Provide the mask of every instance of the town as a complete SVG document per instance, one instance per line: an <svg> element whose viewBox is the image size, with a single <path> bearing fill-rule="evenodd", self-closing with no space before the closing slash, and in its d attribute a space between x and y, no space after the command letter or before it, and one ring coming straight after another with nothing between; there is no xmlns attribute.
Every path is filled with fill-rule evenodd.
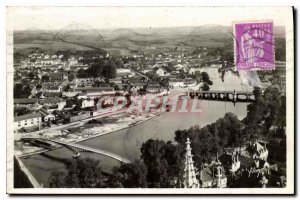
<svg viewBox="0 0 300 200"><path fill-rule="evenodd" d="M232 55L221 49L212 49L205 47L176 47L176 49L165 48L159 52L132 51L132 56L116 56L99 49L89 50L57 51L54 55L42 50L33 50L27 54L15 53L14 58L14 114L15 154L20 158L28 158L32 155L53 150L62 146L75 148L73 158L78 160L81 151L100 152L87 147L74 145L78 142L126 128L137 125L162 114L155 109L151 112L139 112L127 109L141 97L148 98L152 96L158 97L179 98L186 96L192 99L196 98L209 100L234 102L241 101L256 104L258 96L255 90L242 93L246 98L239 99L237 90L219 91L212 89L215 85L214 75L223 83L226 73L231 73L243 79L245 75L236 71L232 62ZM185 134L175 141L179 144L165 144L155 140L148 140L143 146L149 143L158 143L163 148L175 148L179 145L184 147L184 154L176 151L180 160L176 160L176 165L182 162L176 173L172 171L168 181L162 180L130 185L114 178L101 185L103 187L162 187L206 188L243 187L285 187L286 182L284 168L282 163L285 158L280 158L280 166L278 166L274 151L276 145L266 141L258 141L256 135L246 133L252 136L251 142L230 143L233 147L226 146L222 149L212 150L205 159L198 155L193 158L191 144L196 146L197 142ZM271 86L278 90L280 95L285 95L285 62L277 61L275 73L259 72L260 86L261 95L273 93L267 89ZM111 157L134 167L142 163L132 163L127 159L109 152L104 151L99 153ZM284 126L268 126L268 131L277 134L283 131ZM87 127L100 126L101 131L88 131ZM57 185L59 177L55 176L55 183L51 183L53 187L72 187ZM247 131L250 126L249 122L249 127L241 126L237 131ZM123 97L127 103L118 102L118 97ZM224 115L234 121L238 121L235 117ZM171 161L167 160L169 167L173 168ZM281 136L280 142L284 143L284 136ZM201 133L202 129L197 129L197 134ZM213 70L215 74L211 74L208 69ZM37 187L42 187L38 182Z"/></svg>

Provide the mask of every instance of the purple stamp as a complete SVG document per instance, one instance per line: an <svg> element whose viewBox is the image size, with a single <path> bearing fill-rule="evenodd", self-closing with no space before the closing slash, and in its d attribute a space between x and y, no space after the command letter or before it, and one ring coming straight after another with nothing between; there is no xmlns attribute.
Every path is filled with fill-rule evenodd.
<svg viewBox="0 0 300 200"><path fill-rule="evenodd" d="M242 23L234 23L235 49L235 63L238 70L271 70L275 69L275 56L273 34L273 22L248 22Z"/></svg>

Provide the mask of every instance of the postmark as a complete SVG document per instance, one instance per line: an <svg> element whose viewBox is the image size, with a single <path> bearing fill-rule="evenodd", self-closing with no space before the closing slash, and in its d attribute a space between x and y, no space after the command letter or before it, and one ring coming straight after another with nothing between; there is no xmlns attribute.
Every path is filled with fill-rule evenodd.
<svg viewBox="0 0 300 200"><path fill-rule="evenodd" d="M234 38L234 46L235 62L237 70L271 70L275 69L275 53L274 46L273 25L273 21L255 21L253 22L238 22L233 24Z"/></svg>

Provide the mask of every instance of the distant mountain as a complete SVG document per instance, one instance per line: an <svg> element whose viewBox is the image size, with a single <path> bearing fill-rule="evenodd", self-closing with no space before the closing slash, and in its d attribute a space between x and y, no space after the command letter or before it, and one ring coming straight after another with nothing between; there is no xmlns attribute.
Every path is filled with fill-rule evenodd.
<svg viewBox="0 0 300 200"><path fill-rule="evenodd" d="M115 47L119 47L131 49L144 48L151 46L192 46L190 47L199 46L217 47L226 45L224 44L232 41L233 37L232 28L231 26L208 25L195 27L183 27L147 28L132 28L106 29L95 29L86 25L74 24L66 27L58 31L46 31L34 29L22 31L14 31L14 43L35 43L39 41L43 42L60 41L94 48ZM285 37L285 27L274 27L274 32L275 36L280 38Z"/></svg>

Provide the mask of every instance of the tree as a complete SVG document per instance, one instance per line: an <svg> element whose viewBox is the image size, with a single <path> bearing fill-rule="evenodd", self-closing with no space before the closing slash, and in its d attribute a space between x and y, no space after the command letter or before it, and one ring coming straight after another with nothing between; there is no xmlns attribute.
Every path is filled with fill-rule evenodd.
<svg viewBox="0 0 300 200"><path fill-rule="evenodd" d="M30 72L28 75L29 79L32 80L34 79L35 75L33 72Z"/></svg>
<svg viewBox="0 0 300 200"><path fill-rule="evenodd" d="M14 109L14 116L19 116L31 113L31 112L28 108L24 107L19 108L17 107L15 108Z"/></svg>
<svg viewBox="0 0 300 200"><path fill-rule="evenodd" d="M42 89L42 85L41 84L37 84L36 87L36 89Z"/></svg>
<svg viewBox="0 0 300 200"><path fill-rule="evenodd" d="M242 142L242 131L243 124L238 120L237 116L231 113L226 113L224 117L211 124L201 128L197 126L192 127L186 130L177 130L175 133L175 140L184 147L187 138L190 138L191 141L192 153L194 155L194 159L196 167L200 168L203 163L208 162L215 156L217 152L221 152L224 147L231 146L239 146Z"/></svg>
<svg viewBox="0 0 300 200"><path fill-rule="evenodd" d="M101 167L99 166L99 162L100 161L89 158L84 158L86 159L75 159L73 160L67 165L68 173L66 174L56 171L51 174L49 178L50 183L50 187L58 187L77 188L81 187L82 188L94 188L103 187L103 182L102 178Z"/></svg>
<svg viewBox="0 0 300 200"><path fill-rule="evenodd" d="M178 180L182 173L183 167L182 163L183 159L183 147L173 145L171 142L166 143L161 140L156 140L150 139L142 144L141 151L142 154L141 157L147 168L147 178L148 186L156 188L167 187L173 187L172 179Z"/></svg>
<svg viewBox="0 0 300 200"><path fill-rule="evenodd" d="M31 94L31 90L30 85L24 82L22 84L20 83L14 85L14 98L26 98Z"/></svg>
<svg viewBox="0 0 300 200"><path fill-rule="evenodd" d="M164 155L164 148L165 142L160 140L153 140L151 139L142 144L141 151L142 155L141 156L147 168L148 173L147 174L148 186L154 188L158 188L162 187L167 180L167 162L163 155Z"/></svg>
<svg viewBox="0 0 300 200"><path fill-rule="evenodd" d="M65 180L64 181L65 173L63 172L55 171L51 173L49 179L49 184L50 188L62 188L66 187Z"/></svg>
<svg viewBox="0 0 300 200"><path fill-rule="evenodd" d="M200 87L202 91L209 91L210 89L209 84L205 82L204 82L202 86Z"/></svg>
<svg viewBox="0 0 300 200"><path fill-rule="evenodd" d="M116 76L116 64L112 61L111 61L107 63L104 67L102 71L102 75L103 77L108 79L113 78L117 77Z"/></svg>
<svg viewBox="0 0 300 200"><path fill-rule="evenodd" d="M41 78L42 82L45 82L49 81L49 76L47 75L43 75Z"/></svg>
<svg viewBox="0 0 300 200"><path fill-rule="evenodd" d="M147 187L147 178L146 180L147 171L146 167L143 162L139 160L135 160L134 162L128 164L122 163L120 167L115 167L113 170L113 177L110 179L109 184L111 187L115 187L136 188L143 188Z"/></svg>
<svg viewBox="0 0 300 200"><path fill-rule="evenodd" d="M201 79L203 82L207 82L211 79L210 78L207 72L203 72L199 75L201 75Z"/></svg>

